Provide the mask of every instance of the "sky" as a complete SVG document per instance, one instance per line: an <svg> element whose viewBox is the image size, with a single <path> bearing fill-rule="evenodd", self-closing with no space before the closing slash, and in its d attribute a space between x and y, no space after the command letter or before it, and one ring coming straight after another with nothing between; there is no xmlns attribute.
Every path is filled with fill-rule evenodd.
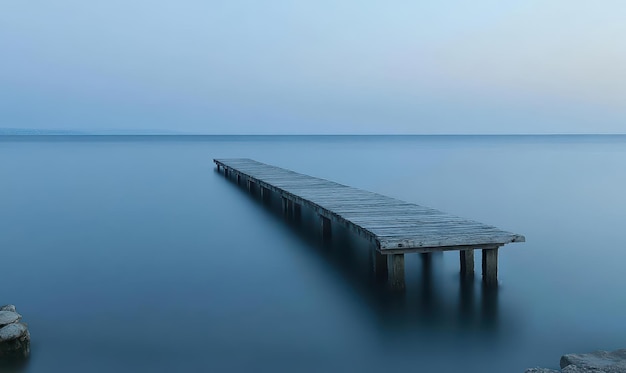
<svg viewBox="0 0 626 373"><path fill-rule="evenodd" d="M0 128L135 131L165 131L213 134L473 134L626 133L626 2L622 0L455 0L423 1L317 0L313 1L235 0L219 1L201 0L118 0L96 1L74 0L0 0Z"/></svg>

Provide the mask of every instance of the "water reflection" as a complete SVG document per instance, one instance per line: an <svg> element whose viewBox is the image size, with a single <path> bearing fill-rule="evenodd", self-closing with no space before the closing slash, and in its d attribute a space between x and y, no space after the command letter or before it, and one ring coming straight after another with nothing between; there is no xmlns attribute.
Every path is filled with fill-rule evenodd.
<svg viewBox="0 0 626 373"><path fill-rule="evenodd" d="M458 293L459 305L459 318L460 322L465 323L471 322L475 317L475 288L474 283L475 279L471 277L459 275L459 289Z"/></svg>
<svg viewBox="0 0 626 373"><path fill-rule="evenodd" d="M489 286L482 284L482 299L481 297L482 304L481 308L482 312L482 322L483 326L491 329L495 329L498 327L499 301L498 296L499 292L497 287Z"/></svg>
<svg viewBox="0 0 626 373"><path fill-rule="evenodd" d="M264 209L270 219L283 220L290 232L300 239L333 270L340 279L349 283L353 290L366 301L372 319L381 328L392 330L408 330L415 326L431 329L453 331L479 330L489 332L497 332L499 328L499 313L498 288L484 285L479 276L462 276L458 274L458 290L446 288L442 283L443 252L404 255L408 257L418 257L421 264L415 268L413 260L407 260L406 266L407 288L404 292L390 291L387 281L387 260L381 260L382 255L376 253L370 243L336 224L332 225L332 236L323 235L324 228L317 214L303 207L294 215L295 206L291 203L287 204L276 194L264 190L261 196L261 187L242 181L238 183L237 177L231 172L227 177L235 185L240 184L239 190L258 207Z"/></svg>
<svg viewBox="0 0 626 373"><path fill-rule="evenodd" d="M422 262L422 269L420 287L420 295L421 303L425 306L424 313L431 314L436 298L433 294L434 293L433 286L433 253L421 253L420 255Z"/></svg>
<svg viewBox="0 0 626 373"><path fill-rule="evenodd" d="M0 372L7 373L17 372L21 372L26 371L29 362L28 358L18 357L20 358L12 358L2 357L0 360Z"/></svg>

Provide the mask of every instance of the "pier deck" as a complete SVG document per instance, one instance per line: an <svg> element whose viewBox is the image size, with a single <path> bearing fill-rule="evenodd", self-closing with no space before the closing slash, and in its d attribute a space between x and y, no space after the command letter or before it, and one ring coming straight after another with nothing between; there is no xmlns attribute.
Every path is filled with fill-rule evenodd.
<svg viewBox="0 0 626 373"><path fill-rule="evenodd" d="M374 247L375 268L385 271L385 267L394 287L403 287L404 267L404 254L454 250L460 251L461 273L473 276L474 266L473 249L482 249L483 279L489 283L497 283L497 260L498 248L508 243L525 241L524 236L504 231L495 227L445 213L435 209L406 202L386 196L295 172L248 159L214 159L218 170L222 170L226 176L236 177L238 182L245 181L250 189L255 188L267 196L271 191L282 198L285 212L292 215L298 215L303 205L320 215L323 236L330 237L332 224L339 224L368 240ZM387 257L391 258L391 263L387 263Z"/></svg>

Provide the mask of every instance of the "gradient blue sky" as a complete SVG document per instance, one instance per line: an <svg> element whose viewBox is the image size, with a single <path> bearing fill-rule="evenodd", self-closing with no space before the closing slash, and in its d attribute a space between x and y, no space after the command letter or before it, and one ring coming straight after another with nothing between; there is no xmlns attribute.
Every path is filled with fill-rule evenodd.
<svg viewBox="0 0 626 373"><path fill-rule="evenodd" d="M575 0L379 1L357 0L274 1L118 0L96 1L74 0L7 0L0 2L0 127L90 130L166 130L222 134L401 133L626 133L626 1Z"/></svg>

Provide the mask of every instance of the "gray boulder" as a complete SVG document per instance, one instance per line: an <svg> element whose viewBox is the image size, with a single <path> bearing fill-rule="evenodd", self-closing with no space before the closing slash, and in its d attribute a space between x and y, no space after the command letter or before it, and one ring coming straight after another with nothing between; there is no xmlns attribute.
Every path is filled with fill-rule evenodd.
<svg viewBox="0 0 626 373"><path fill-rule="evenodd" d="M525 373L560 373L559 371L551 369L543 368L530 368L525 371Z"/></svg>
<svg viewBox="0 0 626 373"><path fill-rule="evenodd" d="M0 359L8 358L9 360L27 358L30 353L30 334L26 325L26 324L19 322L22 317L16 311L14 305L8 305L0 307Z"/></svg>
<svg viewBox="0 0 626 373"><path fill-rule="evenodd" d="M28 357L30 353L30 334L25 324L21 323L13 323L0 328L0 358L7 357L13 358L20 357Z"/></svg>
<svg viewBox="0 0 626 373"><path fill-rule="evenodd" d="M22 337L28 333L26 325L22 323L13 323L15 324L10 324L0 328L0 343L9 342Z"/></svg>
<svg viewBox="0 0 626 373"><path fill-rule="evenodd" d="M579 367L575 365L570 365L566 367L560 372L565 373L607 373L603 370L599 370L595 368L589 368Z"/></svg>
<svg viewBox="0 0 626 373"><path fill-rule="evenodd" d="M560 371L551 369L543 368L535 368L527 369L524 373L607 373L602 370L598 370L594 368L581 368L574 365L570 365Z"/></svg>
<svg viewBox="0 0 626 373"><path fill-rule="evenodd" d="M0 311L7 311L16 312L16 309L14 305L9 304L9 305L2 306L0 307Z"/></svg>
<svg viewBox="0 0 626 373"><path fill-rule="evenodd" d="M15 323L21 320L21 315L13 311L0 311L0 327L2 327L9 324Z"/></svg>
<svg viewBox="0 0 626 373"><path fill-rule="evenodd" d="M561 357L560 365L564 372L572 373L576 372L613 373L626 373L626 349L620 349L622 350L610 351L599 351L583 354L568 354ZM585 370L574 370L574 368L581 369L587 369ZM573 366L572 369L568 367ZM567 367L570 369L566 371Z"/></svg>

